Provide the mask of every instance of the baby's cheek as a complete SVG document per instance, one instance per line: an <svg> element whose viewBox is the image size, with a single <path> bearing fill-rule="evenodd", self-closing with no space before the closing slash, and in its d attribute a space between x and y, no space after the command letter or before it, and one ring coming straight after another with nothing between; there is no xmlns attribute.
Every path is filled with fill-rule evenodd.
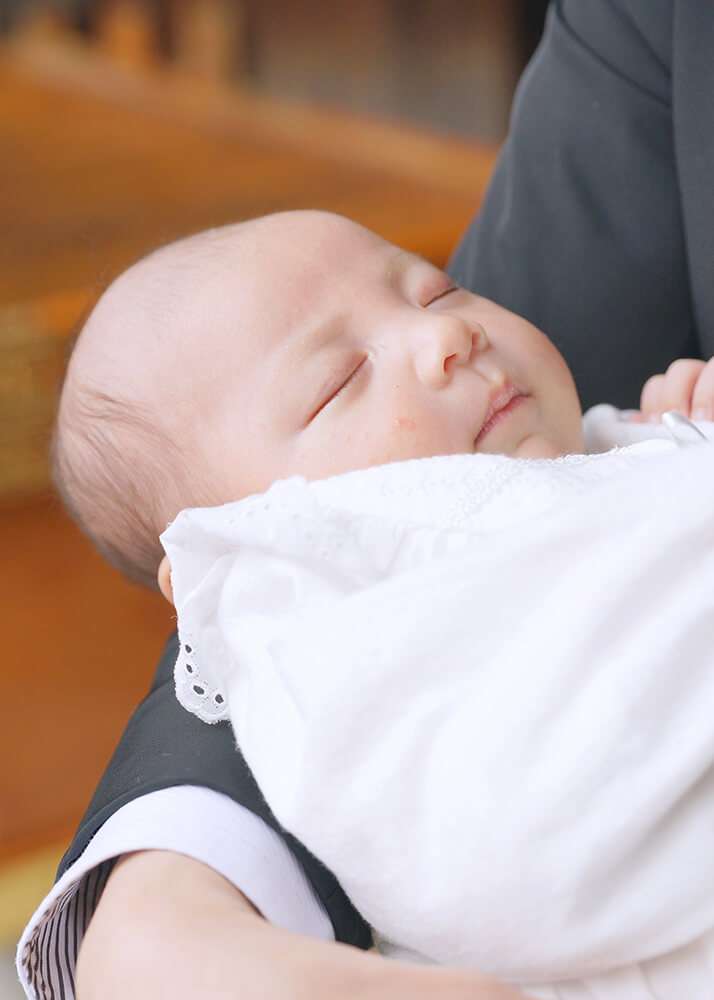
<svg viewBox="0 0 714 1000"><path fill-rule="evenodd" d="M384 415L382 420L365 428L357 449L367 465L375 465L417 457L421 457L425 454L435 453L432 443L424 440L426 435L416 416L401 412L393 412Z"/></svg>
<svg viewBox="0 0 714 1000"><path fill-rule="evenodd" d="M538 330L536 336L530 339L525 349L530 355L532 363L552 369L554 368L558 370L565 364L564 359L553 342Z"/></svg>
<svg viewBox="0 0 714 1000"><path fill-rule="evenodd" d="M569 368L562 355L551 341L542 334L531 346L529 363L527 369L533 383L531 387L535 389L539 387L551 392L555 391L569 395L574 392L574 381Z"/></svg>
<svg viewBox="0 0 714 1000"><path fill-rule="evenodd" d="M413 433L417 427L416 421L410 417L397 415L394 419L394 427L397 432L409 432Z"/></svg>

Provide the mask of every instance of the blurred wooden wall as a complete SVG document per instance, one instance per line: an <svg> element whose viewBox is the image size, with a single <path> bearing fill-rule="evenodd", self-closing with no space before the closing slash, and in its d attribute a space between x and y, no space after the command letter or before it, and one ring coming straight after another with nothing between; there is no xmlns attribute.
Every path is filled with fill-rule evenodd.
<svg viewBox="0 0 714 1000"><path fill-rule="evenodd" d="M274 96L316 100L495 142L504 137L514 85L540 35L548 0L363 0L358 4L342 0L330 5L328 15L321 0L47 0L0 0L5 5L4 30L21 29L28 23L61 24L84 35L110 55L128 64L143 65L159 59L202 77L248 85Z"/></svg>

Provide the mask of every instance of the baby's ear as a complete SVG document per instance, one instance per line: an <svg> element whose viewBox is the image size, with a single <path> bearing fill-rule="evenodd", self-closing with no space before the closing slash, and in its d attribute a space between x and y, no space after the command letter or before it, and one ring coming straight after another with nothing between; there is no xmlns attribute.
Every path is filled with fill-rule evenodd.
<svg viewBox="0 0 714 1000"><path fill-rule="evenodd" d="M168 602L173 605L173 595L171 583L171 573L170 564L168 558L164 556L159 567L157 577L159 587L163 595Z"/></svg>

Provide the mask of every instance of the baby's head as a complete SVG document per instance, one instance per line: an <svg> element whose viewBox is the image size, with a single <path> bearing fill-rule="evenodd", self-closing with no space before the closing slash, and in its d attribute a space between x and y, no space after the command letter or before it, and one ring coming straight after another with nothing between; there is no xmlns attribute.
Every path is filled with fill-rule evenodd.
<svg viewBox="0 0 714 1000"><path fill-rule="evenodd" d="M163 553L158 536L182 508L225 503L268 488L273 481L297 474L313 479L404 459L473 452L540 458L582 451L581 412L573 379L557 348L530 323L488 300L458 287L441 270L342 217L316 210L281 213L195 235L154 252L121 275L101 297L76 341L63 387L52 450L54 479L69 509L106 558L129 578L153 588ZM486 418L516 392L520 397L493 422Z"/></svg>

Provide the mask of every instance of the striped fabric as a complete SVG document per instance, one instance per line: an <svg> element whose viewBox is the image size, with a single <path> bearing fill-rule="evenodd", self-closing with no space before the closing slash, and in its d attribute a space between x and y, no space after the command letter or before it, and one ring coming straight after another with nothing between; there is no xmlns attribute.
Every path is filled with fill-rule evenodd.
<svg viewBox="0 0 714 1000"><path fill-rule="evenodd" d="M56 899L54 903L37 923L31 936L26 942L18 959L18 972L27 995L35 1000L75 1000L74 970L80 944L108 877L116 860L111 859L96 866L80 881L72 885Z"/></svg>

